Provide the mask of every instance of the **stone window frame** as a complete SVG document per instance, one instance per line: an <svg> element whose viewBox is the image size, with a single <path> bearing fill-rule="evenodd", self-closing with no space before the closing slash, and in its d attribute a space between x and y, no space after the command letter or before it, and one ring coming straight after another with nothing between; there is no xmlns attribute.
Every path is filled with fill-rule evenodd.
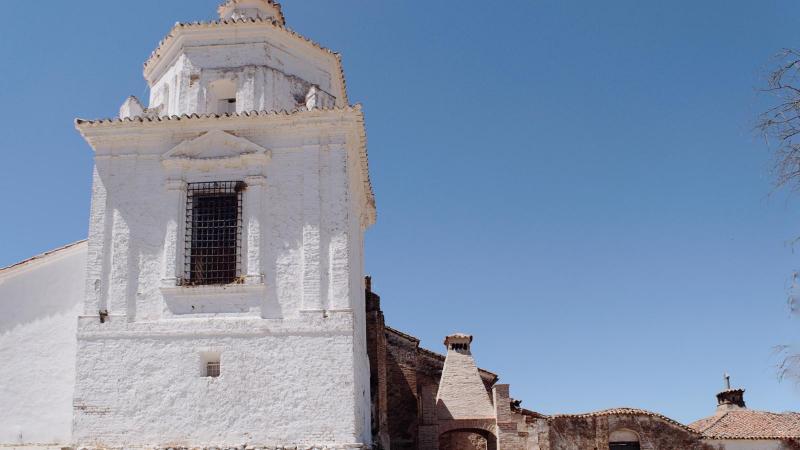
<svg viewBox="0 0 800 450"><path fill-rule="evenodd" d="M211 291L217 291L231 293L239 293L264 286L264 275L260 255L262 250L260 237L261 229L256 230L258 235L254 236L254 226L247 226L255 221L262 211L258 204L266 184L266 176L251 176L241 177L245 187L242 193L242 226L240 252L241 264L240 283L224 285L192 285L184 282L184 264L186 259L185 240L187 235L186 218L189 185L195 183L214 182L207 176L175 180L169 180L166 184L166 188L170 195L171 221L174 227L168 234L165 244L165 269L162 281L162 293L177 295L186 295L194 292L202 294ZM223 173L217 177L228 178Z"/></svg>
<svg viewBox="0 0 800 450"><path fill-rule="evenodd" d="M184 286L226 286L242 282L243 269L244 207L244 196L247 190L247 185L242 181L226 181L220 180L195 183L187 183L187 193L184 206L186 217L184 222L183 269L183 274L179 279L179 285ZM235 242L233 242L233 252L234 250L232 273L228 282L218 282L221 280L194 280L195 270L193 266L195 255L200 247L195 248L195 223L197 218L194 214L198 201L194 198L221 196L234 196L235 200L235 228ZM205 228L217 230L218 226ZM214 256L207 255L200 258L209 257L214 258ZM213 268L209 272L214 272Z"/></svg>
<svg viewBox="0 0 800 450"><path fill-rule="evenodd" d="M160 157L164 172L164 206L168 214L163 246L163 263L160 290L164 301L163 318L235 316L259 316L259 305L267 293L263 260L263 212L267 186L267 169L270 163L272 152L251 141L232 132L210 127L210 130L186 138ZM236 284L219 285L182 286L180 281L184 275L187 189L189 183L212 182L221 180L243 182L247 187L243 193L242 210L241 274Z"/></svg>

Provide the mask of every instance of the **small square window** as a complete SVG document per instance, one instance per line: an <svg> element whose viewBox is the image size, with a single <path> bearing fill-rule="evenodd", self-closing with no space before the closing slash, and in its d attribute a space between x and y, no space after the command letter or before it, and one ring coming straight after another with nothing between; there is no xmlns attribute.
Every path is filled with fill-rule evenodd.
<svg viewBox="0 0 800 450"><path fill-rule="evenodd" d="M208 362L206 365L206 377L212 378L216 378L220 377L221 366L219 362Z"/></svg>

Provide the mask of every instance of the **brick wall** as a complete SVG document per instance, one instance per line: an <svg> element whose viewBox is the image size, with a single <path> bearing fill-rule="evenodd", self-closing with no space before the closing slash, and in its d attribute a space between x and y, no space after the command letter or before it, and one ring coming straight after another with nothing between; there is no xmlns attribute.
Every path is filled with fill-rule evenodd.
<svg viewBox="0 0 800 450"><path fill-rule="evenodd" d="M436 430L436 396L445 360L444 356L421 348L419 339L386 326L380 306L380 297L371 291L371 282L368 282L366 295L368 348L371 370L372 408L373 414L372 425L375 444L379 449L412 450L427 448L438 449L438 434ZM488 392L497 380L497 375L481 369L480 375Z"/></svg>

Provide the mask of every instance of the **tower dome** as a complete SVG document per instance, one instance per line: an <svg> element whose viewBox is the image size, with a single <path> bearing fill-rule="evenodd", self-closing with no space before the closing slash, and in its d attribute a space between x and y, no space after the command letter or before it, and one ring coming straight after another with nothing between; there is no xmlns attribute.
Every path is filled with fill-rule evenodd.
<svg viewBox="0 0 800 450"><path fill-rule="evenodd" d="M250 19L275 19L280 25L285 25L285 19L282 13L280 4L272 0L228 0L219 6L218 11L221 19L225 20Z"/></svg>

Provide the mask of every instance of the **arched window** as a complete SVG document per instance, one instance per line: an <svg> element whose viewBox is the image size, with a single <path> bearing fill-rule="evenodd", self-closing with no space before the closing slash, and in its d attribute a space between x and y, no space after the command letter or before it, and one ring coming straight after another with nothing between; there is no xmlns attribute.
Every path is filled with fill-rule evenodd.
<svg viewBox="0 0 800 450"><path fill-rule="evenodd" d="M638 434L629 430L616 430L609 437L609 446L610 450L640 450L640 440Z"/></svg>
<svg viewBox="0 0 800 450"><path fill-rule="evenodd" d="M209 113L222 114L232 114L237 111L236 104L236 84L233 80L222 79L210 83L208 90L208 106L207 110Z"/></svg>

